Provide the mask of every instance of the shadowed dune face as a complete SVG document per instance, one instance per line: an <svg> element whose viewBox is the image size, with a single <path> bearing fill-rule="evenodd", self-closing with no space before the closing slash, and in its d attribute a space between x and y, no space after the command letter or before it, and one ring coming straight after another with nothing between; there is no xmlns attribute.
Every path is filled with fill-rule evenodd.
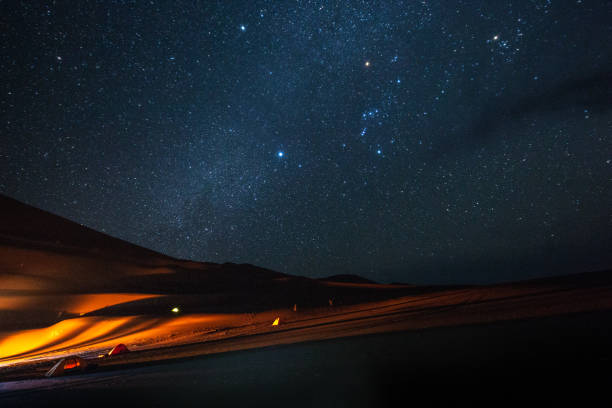
<svg viewBox="0 0 612 408"><path fill-rule="evenodd" d="M64 319L80 316L110 307L115 307L149 299L163 298L164 295L140 293L111 293L89 294L34 294L30 291L23 292L13 291L0 292L0 332L5 331L29 329L51 325Z"/></svg>
<svg viewBox="0 0 612 408"><path fill-rule="evenodd" d="M103 260L93 257L63 253L50 250L17 247L5 245L0 245L0 290L11 290L49 292L68 292L77 293L97 291L105 287L112 286L113 282L124 277L165 274L170 274L176 272L168 266L150 266L110 260Z"/></svg>
<svg viewBox="0 0 612 408"><path fill-rule="evenodd" d="M136 294L108 293L106 294L64 295L25 295L21 296L9 295L0 295L0 310L10 311L11 310L51 310L60 313L75 314L82 315L103 308L143 299L158 297L162 295L146 294Z"/></svg>

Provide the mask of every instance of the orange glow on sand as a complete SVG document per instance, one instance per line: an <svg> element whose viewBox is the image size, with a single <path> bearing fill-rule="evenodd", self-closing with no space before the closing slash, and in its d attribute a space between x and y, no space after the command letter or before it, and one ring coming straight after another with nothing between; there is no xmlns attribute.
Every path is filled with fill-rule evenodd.
<svg viewBox="0 0 612 408"><path fill-rule="evenodd" d="M213 331L219 327L244 324L242 315L220 314L198 314L198 315L163 317L138 316L108 317L97 316L68 319L44 328L18 331L12 333L0 332L0 365L35 358L64 355L77 352L90 351L113 347L118 343L125 343L131 348L135 345L146 348L147 344L167 344L180 342L181 338L193 336L194 331L208 328Z"/></svg>

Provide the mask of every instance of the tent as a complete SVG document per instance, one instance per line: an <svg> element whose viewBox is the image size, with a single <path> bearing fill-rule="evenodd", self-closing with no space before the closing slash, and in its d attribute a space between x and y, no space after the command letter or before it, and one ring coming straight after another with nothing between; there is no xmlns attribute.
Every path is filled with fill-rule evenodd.
<svg viewBox="0 0 612 408"><path fill-rule="evenodd" d="M111 356L128 352L131 351L122 343L121 343L117 345L106 355Z"/></svg>
<svg viewBox="0 0 612 408"><path fill-rule="evenodd" d="M76 356L71 356L62 359L55 364L45 375L47 377L53 377L76 372L80 372L86 368L88 364L85 360L80 357Z"/></svg>

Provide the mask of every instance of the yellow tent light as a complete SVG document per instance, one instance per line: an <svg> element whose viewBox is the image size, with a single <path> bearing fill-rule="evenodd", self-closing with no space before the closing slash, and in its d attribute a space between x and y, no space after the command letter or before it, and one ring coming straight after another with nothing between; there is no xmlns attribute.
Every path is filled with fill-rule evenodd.
<svg viewBox="0 0 612 408"><path fill-rule="evenodd" d="M179 308L178 307L174 307L171 311L174 313L178 313L179 312Z"/></svg>
<svg viewBox="0 0 612 408"><path fill-rule="evenodd" d="M279 324L279 318L277 317L273 323L272 325L274 326L278 326Z"/></svg>

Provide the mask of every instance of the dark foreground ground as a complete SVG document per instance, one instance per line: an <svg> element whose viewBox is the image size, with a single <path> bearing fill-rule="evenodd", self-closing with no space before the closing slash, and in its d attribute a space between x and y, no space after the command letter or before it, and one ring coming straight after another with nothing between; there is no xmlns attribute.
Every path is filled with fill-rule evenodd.
<svg viewBox="0 0 612 408"><path fill-rule="evenodd" d="M201 407L234 406L329 407L422 406L612 406L612 311L488 324L373 335L219 354L158 364L151 364L48 380L0 384L0 407L73 406L150 406L165 407L196 406Z"/></svg>

